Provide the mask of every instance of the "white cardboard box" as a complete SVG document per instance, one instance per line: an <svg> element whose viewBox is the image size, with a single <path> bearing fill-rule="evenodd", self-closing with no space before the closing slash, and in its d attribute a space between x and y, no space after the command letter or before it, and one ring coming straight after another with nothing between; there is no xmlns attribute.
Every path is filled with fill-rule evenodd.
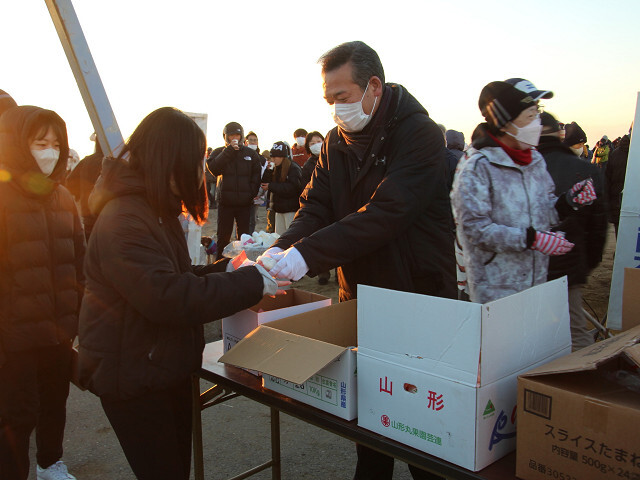
<svg viewBox="0 0 640 480"><path fill-rule="evenodd" d="M350 421L357 417L356 345L357 335L357 304L354 300L318 309L261 325L242 340L221 358L221 362L255 370L263 373L263 383L265 387Z"/></svg>
<svg viewBox="0 0 640 480"><path fill-rule="evenodd" d="M222 333L225 353L249 333L261 324L305 312L314 309L331 305L331 299L321 295L296 289L289 289L286 295L279 295L275 297L265 296L259 303L252 307L239 312L222 320Z"/></svg>
<svg viewBox="0 0 640 480"><path fill-rule="evenodd" d="M358 286L358 425L476 472L515 449L515 418L518 374L570 352L571 345L566 277L484 305L364 286Z"/></svg>

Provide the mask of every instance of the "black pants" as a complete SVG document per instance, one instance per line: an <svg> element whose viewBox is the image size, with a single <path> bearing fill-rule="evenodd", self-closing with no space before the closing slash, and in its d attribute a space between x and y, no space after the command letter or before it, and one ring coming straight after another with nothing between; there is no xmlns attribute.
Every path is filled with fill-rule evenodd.
<svg viewBox="0 0 640 480"><path fill-rule="evenodd" d="M29 442L32 431L36 428L37 462L44 469L61 459L63 452L63 441L66 416L66 403L69 392L69 385L71 374L71 341L60 345L17 352L6 352L6 361L0 368L0 480L24 480L28 478L29 468Z"/></svg>
<svg viewBox="0 0 640 480"><path fill-rule="evenodd" d="M249 232L250 206L242 207L231 207L223 205L218 205L217 230L217 259L222 258L222 253L225 247L229 244L232 231L233 231L234 219L236 224L236 235L238 240L242 234L253 233Z"/></svg>
<svg viewBox="0 0 640 480"><path fill-rule="evenodd" d="M356 444L358 459L354 480L391 480L393 476L394 462L394 458L362 445ZM422 470L412 465L408 466L414 480L445 480L441 476Z"/></svg>
<svg viewBox="0 0 640 480"><path fill-rule="evenodd" d="M103 408L130 465L138 480L157 480L161 479L188 480L190 475L192 418L191 389L191 382L189 378L176 387L160 391L152 392L136 398L122 401L102 401Z"/></svg>

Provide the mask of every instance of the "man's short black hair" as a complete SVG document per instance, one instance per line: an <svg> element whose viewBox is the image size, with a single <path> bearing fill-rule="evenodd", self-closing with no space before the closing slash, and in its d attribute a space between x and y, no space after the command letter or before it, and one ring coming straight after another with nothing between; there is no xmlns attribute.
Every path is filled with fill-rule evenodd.
<svg viewBox="0 0 640 480"><path fill-rule="evenodd" d="M306 137L307 133L307 131L306 130L302 128L299 128L295 130L293 134L294 138L301 137Z"/></svg>
<svg viewBox="0 0 640 480"><path fill-rule="evenodd" d="M377 76L384 85L385 81L384 72L378 53L362 41L353 41L341 44L322 55L318 61L321 64L323 73L332 71L351 61L353 67L352 78L354 82L364 90L372 76Z"/></svg>

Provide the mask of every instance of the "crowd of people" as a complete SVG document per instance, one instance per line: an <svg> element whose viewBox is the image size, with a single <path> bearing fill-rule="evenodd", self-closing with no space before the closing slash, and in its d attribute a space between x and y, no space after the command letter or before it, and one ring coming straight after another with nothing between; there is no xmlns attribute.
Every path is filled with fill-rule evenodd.
<svg viewBox="0 0 640 480"><path fill-rule="evenodd" d="M104 157L97 141L95 152L75 165L70 164L66 124L53 110L18 105L6 92L0 91L0 426L0 479L26 479L29 474L29 435L36 430L38 480L73 479L61 457L67 402L72 371L80 385L97 395L137 479L189 478L191 447L190 374L199 368L204 344L203 324L255 305L263 296L282 293L279 287L308 275L326 284L330 270L337 269L340 301L357 298L357 284L485 303L567 274L573 349L593 343L583 315L581 290L590 271L601 261L608 221L617 226L629 145L629 134L610 144L605 136L589 151L585 133L576 122L563 124L538 104L554 95L521 78L490 82L480 90L478 106L485 121L475 129L468 145L462 133L435 123L417 99L400 84L386 82L381 59L371 47L358 41L341 44L320 57L324 95L337 126L326 134L297 128L292 146L282 139L261 153L257 134L232 121L223 128L224 146L207 150L205 135L192 119L174 107L159 108L144 118L116 158ZM210 208L217 208L217 261L193 267L178 217L185 211L200 225L207 220ZM253 233L259 207L267 208L268 228L281 236L257 261L224 258L223 251L233 234ZM394 458L358 444L354 479L392 479ZM437 479L437 475L409 466L414 479ZM71 345L76 335L79 342L77 360Z"/></svg>

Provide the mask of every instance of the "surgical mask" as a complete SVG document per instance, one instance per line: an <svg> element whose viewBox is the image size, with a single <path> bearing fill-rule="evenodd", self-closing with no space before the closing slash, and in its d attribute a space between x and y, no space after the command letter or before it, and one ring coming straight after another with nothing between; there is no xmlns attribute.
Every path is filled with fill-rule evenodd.
<svg viewBox="0 0 640 480"><path fill-rule="evenodd" d="M582 155L584 151L583 147L576 148L570 147L574 154L578 156L580 156Z"/></svg>
<svg viewBox="0 0 640 480"><path fill-rule="evenodd" d="M518 127L512 123L512 124L517 130L517 134L512 134L509 132L505 132L507 133L517 140L528 145L533 146L537 146L538 144L542 129L541 119L538 114L535 119L530 123L523 127Z"/></svg>
<svg viewBox="0 0 640 480"><path fill-rule="evenodd" d="M299 147L304 147L306 138L304 137L296 137L296 142Z"/></svg>
<svg viewBox="0 0 640 480"><path fill-rule="evenodd" d="M252 144L248 144L247 147L253 150L257 150L258 149L258 145Z"/></svg>
<svg viewBox="0 0 640 480"><path fill-rule="evenodd" d="M312 154L317 156L320 154L322 146L322 143L315 143L317 144L310 145L310 147L309 148Z"/></svg>
<svg viewBox="0 0 640 480"><path fill-rule="evenodd" d="M333 112L332 113L334 121L341 129L347 132L360 132L369 122L372 116L364 113L362 102L367 91L369 84L369 82L360 101L352 103L334 103L332 107ZM375 97L374 104L372 108L372 113L375 106L378 97Z"/></svg>
<svg viewBox="0 0 640 480"><path fill-rule="evenodd" d="M42 150L31 150L32 155L36 160L41 170L44 175L49 176L53 171L58 161L60 152L53 148L49 148Z"/></svg>

